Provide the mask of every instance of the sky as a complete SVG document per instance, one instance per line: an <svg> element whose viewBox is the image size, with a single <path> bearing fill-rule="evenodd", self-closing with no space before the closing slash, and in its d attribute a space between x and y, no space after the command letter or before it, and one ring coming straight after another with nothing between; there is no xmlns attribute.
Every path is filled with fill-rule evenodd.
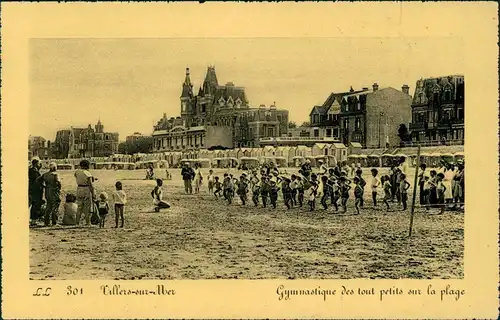
<svg viewBox="0 0 500 320"><path fill-rule="evenodd" d="M237 86L244 86L250 106L269 105L275 102L277 107L289 110L289 119L299 124L307 120L313 105L322 104L331 92L339 92L369 87L376 81L381 88L392 87L400 90L403 84L410 85L410 95L414 93L416 81L421 78L461 74L464 62L462 41L458 38L421 38L155 38L101 39L30 39L30 104L29 133L53 141L57 130L73 127L86 127L89 123L95 125L100 118L106 131L119 132L121 141L134 132L151 134L154 125L165 112L169 118L180 114L180 95L186 67L190 68L196 94L203 81L208 65L215 65L219 84L232 82Z"/></svg>

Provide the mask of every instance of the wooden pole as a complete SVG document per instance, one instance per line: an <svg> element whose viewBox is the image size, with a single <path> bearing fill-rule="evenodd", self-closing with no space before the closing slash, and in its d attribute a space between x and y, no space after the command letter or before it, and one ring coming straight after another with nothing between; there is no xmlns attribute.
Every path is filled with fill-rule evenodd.
<svg viewBox="0 0 500 320"><path fill-rule="evenodd" d="M413 224L414 217L414 213L416 197L417 189L418 177L418 173L420 165L420 143L418 146L416 162L416 166L414 182L413 193L411 211L410 220L409 233L409 237L411 237Z"/></svg>

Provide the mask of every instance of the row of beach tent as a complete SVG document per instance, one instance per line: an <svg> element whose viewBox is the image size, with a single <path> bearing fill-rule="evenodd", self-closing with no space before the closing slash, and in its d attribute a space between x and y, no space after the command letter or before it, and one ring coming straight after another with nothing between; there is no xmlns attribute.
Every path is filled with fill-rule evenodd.
<svg viewBox="0 0 500 320"><path fill-rule="evenodd" d="M322 142L310 147L305 146L287 147L266 146L261 148L242 148L223 150L201 150L182 152L140 153L132 155L118 154L107 157L94 157L89 159L92 169L108 169L125 170L144 169L149 167L158 168L167 168L176 167L186 162L192 164L197 163L202 167L223 168L244 166L253 167L261 164L273 162L280 167L298 167L308 160L312 166L319 166L321 162L329 166L335 166L338 162L346 161L350 164L354 163L364 167L387 167L403 156L408 159L411 166L416 164L416 150L409 148L402 148L394 150L376 149L347 148L344 144L338 143L327 144ZM434 168L443 159L453 162L464 158L463 146L455 147L454 152L444 151L438 147L427 147L425 151L421 152L420 162ZM42 166L46 168L51 161L57 162L59 170L70 170L77 167L81 159L58 159L54 160L42 160Z"/></svg>

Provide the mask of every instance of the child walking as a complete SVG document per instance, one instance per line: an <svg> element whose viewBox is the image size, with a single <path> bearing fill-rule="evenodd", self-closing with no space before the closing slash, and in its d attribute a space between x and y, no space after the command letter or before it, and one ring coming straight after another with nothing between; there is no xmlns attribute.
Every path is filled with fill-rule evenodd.
<svg viewBox="0 0 500 320"><path fill-rule="evenodd" d="M340 188L341 199L341 203L343 210L344 213L348 212L347 211L347 202L349 198L349 191L351 188L352 187L348 184L352 183L344 176L343 175L340 179L339 190Z"/></svg>
<svg viewBox="0 0 500 320"><path fill-rule="evenodd" d="M436 181L437 181L436 185L437 197L440 210L439 214L443 214L445 209L445 197L446 187L444 183L443 182L444 177L445 177L443 173L439 173L438 172Z"/></svg>
<svg viewBox="0 0 500 320"><path fill-rule="evenodd" d="M232 175L228 175L225 177L224 186L224 191L225 197L228 202L228 204L231 204L234 196L234 183Z"/></svg>
<svg viewBox="0 0 500 320"><path fill-rule="evenodd" d="M409 189L410 185L410 184L406 179L406 175L402 173L401 172L400 177L399 194L401 202L403 207L403 211L407 209L407 190Z"/></svg>
<svg viewBox="0 0 500 320"><path fill-rule="evenodd" d="M423 177L423 187L422 204L425 206L426 210L430 210L430 194L432 186L432 183L429 176L426 173Z"/></svg>
<svg viewBox="0 0 500 320"><path fill-rule="evenodd" d="M216 199L219 199L223 190L222 189L222 184L219 180L219 178L217 175L215 178L214 186L215 188L214 195Z"/></svg>
<svg viewBox="0 0 500 320"><path fill-rule="evenodd" d="M255 206L257 207L259 202L260 186L260 181L257 176L257 173L254 171L251 178L250 179L250 184L252 192L252 200Z"/></svg>
<svg viewBox="0 0 500 320"><path fill-rule="evenodd" d="M237 193L239 196L242 203L242 205L246 205L248 189L248 184L246 179L244 175L242 175L239 180L237 186Z"/></svg>
<svg viewBox="0 0 500 320"><path fill-rule="evenodd" d="M383 203L386 204L387 208L388 211L390 208L388 201L392 200L392 191L391 178L387 175L386 175L382 177L382 181L384 193Z"/></svg>
<svg viewBox="0 0 500 320"><path fill-rule="evenodd" d="M162 209L166 209L170 208L170 205L163 200L163 188L162 190L163 183L162 179L156 179L156 184L157 184L151 193L152 197L153 197L154 209L155 212L159 212L161 208ZM122 227L123 225L123 217L122 219ZM118 222L118 218L116 218L117 220L117 224Z"/></svg>
<svg viewBox="0 0 500 320"><path fill-rule="evenodd" d="M318 185L316 181L311 181L310 184L310 186L307 190L307 194L308 202L310 209L310 211L314 211L315 209L315 201L317 193Z"/></svg>
<svg viewBox="0 0 500 320"><path fill-rule="evenodd" d="M277 202L279 189L280 189L278 186L276 181L275 180L271 180L270 187L270 202L274 209L276 209Z"/></svg>
<svg viewBox="0 0 500 320"><path fill-rule="evenodd" d="M354 177L358 177L360 186L361 186L363 192L360 199L360 207L363 207L364 205L364 198L363 200L364 193L364 189L366 185L366 181L362 178L362 171L361 169L357 169L356 172L356 176Z"/></svg>
<svg viewBox="0 0 500 320"><path fill-rule="evenodd" d="M209 194L213 194L214 192L214 183L215 183L214 179L213 170L211 169L210 168L209 173L207 178L208 184L208 190Z"/></svg>
<svg viewBox="0 0 500 320"><path fill-rule="evenodd" d="M269 180L267 176L265 175L263 175L261 181L261 189L260 187L262 201L263 207L266 208L268 195L269 195L270 189Z"/></svg>
<svg viewBox="0 0 500 320"><path fill-rule="evenodd" d="M340 196L339 186L337 180L335 176L332 176L330 181L331 189L331 203L334 207L336 212L337 210L338 212L338 205L337 203Z"/></svg>
<svg viewBox="0 0 500 320"><path fill-rule="evenodd" d="M292 207L295 206L297 206L297 190L298 192L297 176L293 174L294 175L291 175L290 185L291 195L291 203Z"/></svg>
<svg viewBox="0 0 500 320"><path fill-rule="evenodd" d="M327 200L328 199L330 198L331 190L331 186L328 182L328 177L325 175L324 174L321 178L322 184L322 188L321 203L325 211L326 210L328 209Z"/></svg>
<svg viewBox="0 0 500 320"><path fill-rule="evenodd" d="M101 192L99 196L98 206L99 220L99 226L100 228L104 228L105 223L105 219L107 215L109 212L109 206L107 200L108 196L105 192Z"/></svg>
<svg viewBox="0 0 500 320"><path fill-rule="evenodd" d="M282 191L284 203L288 210L289 209L293 206L292 194L292 190L290 186L291 180L287 178L284 178L282 184Z"/></svg>
<svg viewBox="0 0 500 320"><path fill-rule="evenodd" d="M304 196L304 185L303 180L301 177L297 176L296 178L297 190L297 195L299 207L301 207L303 206Z"/></svg>
<svg viewBox="0 0 500 320"><path fill-rule="evenodd" d="M376 207L377 205L377 199L378 187L380 186L381 182L379 178L378 177L378 170L374 168L372 170L371 168L372 178L372 184L371 182L372 194L373 206Z"/></svg>
<svg viewBox="0 0 500 320"><path fill-rule="evenodd" d="M359 208L362 201L363 195L363 189L361 186L361 182L359 177L357 175L353 180L355 184L354 194L355 200L355 207L358 215L360 212Z"/></svg>
<svg viewBox="0 0 500 320"><path fill-rule="evenodd" d="M113 198L115 210L115 228L117 228L118 227L119 217L121 218L121 228L125 227L124 226L124 207L127 201L126 197L126 193L122 190L122 184L119 180L115 184L115 190L113 193ZM160 180L162 179L157 179Z"/></svg>

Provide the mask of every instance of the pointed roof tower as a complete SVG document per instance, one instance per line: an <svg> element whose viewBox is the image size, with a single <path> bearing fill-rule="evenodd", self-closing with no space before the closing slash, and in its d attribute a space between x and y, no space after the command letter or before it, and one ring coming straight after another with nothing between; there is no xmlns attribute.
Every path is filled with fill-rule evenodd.
<svg viewBox="0 0 500 320"><path fill-rule="evenodd" d="M206 76L202 87L203 89L204 94L209 94L214 95L218 86L218 82L215 70L215 66L208 66Z"/></svg>
<svg viewBox="0 0 500 320"><path fill-rule="evenodd" d="M183 85L182 91L181 98L189 98L193 96L193 94L192 90L193 86L190 79L190 72L189 68L186 68L186 74L185 79Z"/></svg>

